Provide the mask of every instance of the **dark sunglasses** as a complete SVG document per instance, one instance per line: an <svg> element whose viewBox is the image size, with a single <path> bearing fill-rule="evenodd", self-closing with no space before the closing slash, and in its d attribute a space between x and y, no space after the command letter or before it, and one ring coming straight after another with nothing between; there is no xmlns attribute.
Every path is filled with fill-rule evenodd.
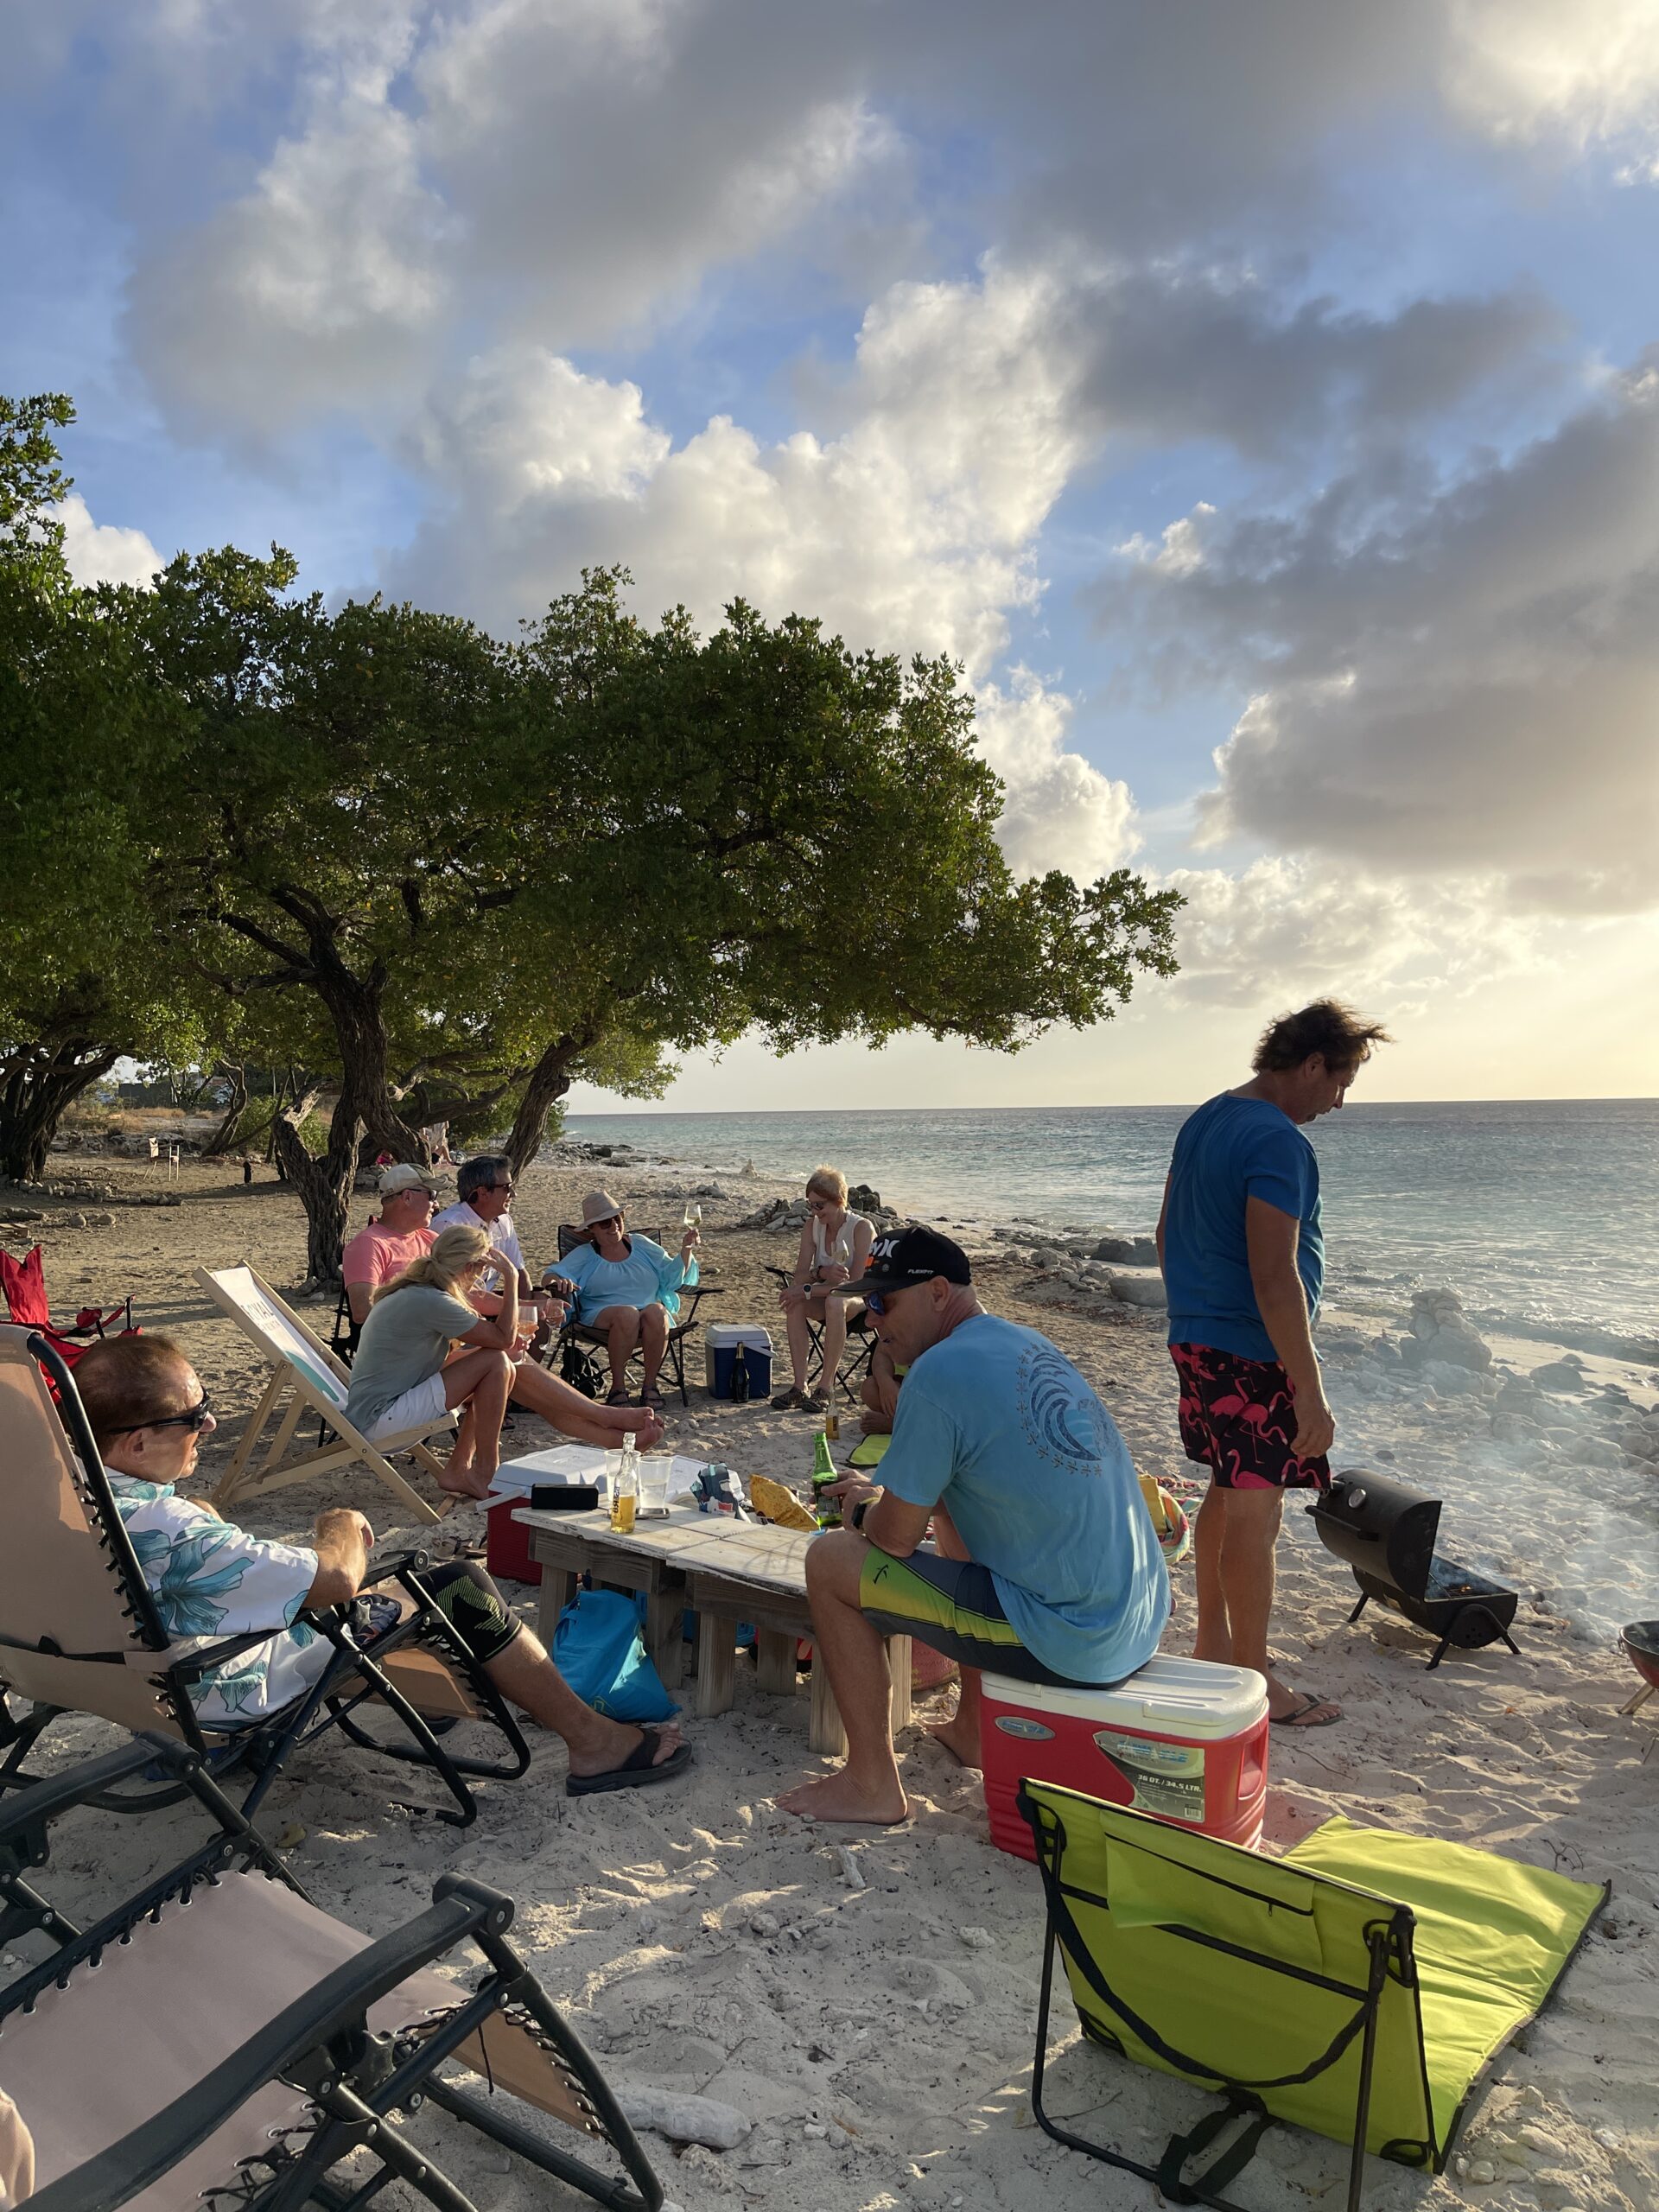
<svg viewBox="0 0 1659 2212"><path fill-rule="evenodd" d="M493 1192L500 1192L511 1196L514 1194L515 1185L511 1182L504 1184L494 1183L480 1187Z"/></svg>
<svg viewBox="0 0 1659 2212"><path fill-rule="evenodd" d="M117 1434L135 1433L140 1428L162 1428L177 1426L199 1433L213 1415L208 1396L205 1394L195 1405L177 1414L145 1421L111 1432Z"/></svg>

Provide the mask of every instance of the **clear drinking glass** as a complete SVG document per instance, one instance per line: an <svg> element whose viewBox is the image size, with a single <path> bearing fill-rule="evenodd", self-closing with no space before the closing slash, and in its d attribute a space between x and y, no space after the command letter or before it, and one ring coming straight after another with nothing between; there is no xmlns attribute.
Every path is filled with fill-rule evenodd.
<svg viewBox="0 0 1659 2212"><path fill-rule="evenodd" d="M652 1511L666 1508L667 1491L671 1461L668 1454L646 1454L640 1457L639 1462L639 1505L642 1511Z"/></svg>
<svg viewBox="0 0 1659 2212"><path fill-rule="evenodd" d="M684 1208L683 1220L686 1228L700 1227L702 1217L701 1204L695 1201L688 1200Z"/></svg>

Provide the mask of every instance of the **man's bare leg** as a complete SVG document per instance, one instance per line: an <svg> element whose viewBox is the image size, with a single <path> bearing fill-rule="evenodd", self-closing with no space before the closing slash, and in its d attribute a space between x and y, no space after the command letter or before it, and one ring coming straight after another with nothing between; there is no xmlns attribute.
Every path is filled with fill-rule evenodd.
<svg viewBox="0 0 1659 2212"><path fill-rule="evenodd" d="M526 1628L486 1669L505 1699L528 1713L536 1724L561 1736L568 1747L571 1773L585 1777L614 1770L624 1764L641 1742L645 1732L636 1726L617 1723L598 1714L571 1690L537 1637ZM681 1738L677 1725L668 1721L654 1729L661 1740L653 1764L660 1764L677 1749Z"/></svg>
<svg viewBox="0 0 1659 2212"><path fill-rule="evenodd" d="M1234 1663L1232 1634L1222 1564L1226 1536L1228 1502L1231 1495L1212 1481L1193 1521L1193 1536L1197 1617L1193 1656L1214 1663Z"/></svg>
<svg viewBox="0 0 1659 2212"><path fill-rule="evenodd" d="M1224 1492L1220 1575L1230 1635L1230 1663L1260 1672L1267 1681L1270 1714L1276 1719L1297 1713L1305 1702L1304 1696L1278 1678L1268 1661L1268 1637L1275 1587L1275 1548L1282 1516L1283 1492L1277 1489L1249 1488ZM1336 1717L1338 1709L1323 1701L1310 1715Z"/></svg>
<svg viewBox="0 0 1659 2212"><path fill-rule="evenodd" d="M965 1767L979 1769L982 1764L981 1736L982 1689L980 1670L965 1667L959 1668L959 1694L956 1710L946 1720L929 1726L926 1732L944 1747ZM939 1555L964 1561L971 1556L945 1510L935 1507L932 1520L932 1539Z"/></svg>
<svg viewBox="0 0 1659 2212"><path fill-rule="evenodd" d="M825 1532L806 1551L806 1578L812 1621L816 1664L825 1666L849 1743L844 1764L831 1775L805 1779L778 1797L780 1808L822 1821L893 1825L905 1820L909 1808L893 1754L889 1723L890 1675L883 1637L859 1608L859 1584L863 1560L870 1548L867 1539L849 1529Z"/></svg>

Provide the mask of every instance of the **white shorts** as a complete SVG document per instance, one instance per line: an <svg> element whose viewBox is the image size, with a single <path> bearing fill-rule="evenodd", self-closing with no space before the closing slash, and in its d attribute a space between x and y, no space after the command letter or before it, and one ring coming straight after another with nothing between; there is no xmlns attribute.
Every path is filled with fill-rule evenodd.
<svg viewBox="0 0 1659 2212"><path fill-rule="evenodd" d="M397 1398L365 1433L368 1441L377 1441L399 1432L435 1426L447 1412L444 1373L442 1370Z"/></svg>

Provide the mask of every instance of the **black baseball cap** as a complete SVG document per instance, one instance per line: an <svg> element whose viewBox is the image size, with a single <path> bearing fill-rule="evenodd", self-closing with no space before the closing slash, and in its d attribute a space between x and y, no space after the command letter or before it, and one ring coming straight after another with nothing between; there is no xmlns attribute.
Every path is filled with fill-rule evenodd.
<svg viewBox="0 0 1659 2212"><path fill-rule="evenodd" d="M858 1278L836 1286L838 1294L857 1296L868 1290L896 1290L939 1276L954 1284L969 1285L972 1277L968 1256L954 1241L925 1227L914 1226L880 1236L874 1243L865 1273Z"/></svg>

